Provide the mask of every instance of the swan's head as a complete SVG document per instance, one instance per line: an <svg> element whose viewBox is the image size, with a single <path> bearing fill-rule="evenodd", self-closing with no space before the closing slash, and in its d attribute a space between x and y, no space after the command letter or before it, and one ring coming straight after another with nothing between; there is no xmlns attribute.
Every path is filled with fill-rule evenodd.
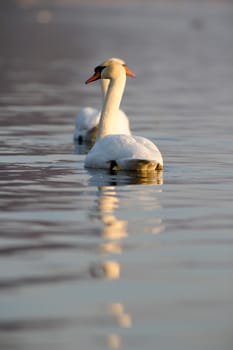
<svg viewBox="0 0 233 350"><path fill-rule="evenodd" d="M112 58L103 62L94 69L94 73L86 82L86 84L90 83L99 79L112 79L117 78L117 76L123 72L124 73L129 76L134 77L136 76L133 72L129 70L126 63L122 60L118 58Z"/></svg>

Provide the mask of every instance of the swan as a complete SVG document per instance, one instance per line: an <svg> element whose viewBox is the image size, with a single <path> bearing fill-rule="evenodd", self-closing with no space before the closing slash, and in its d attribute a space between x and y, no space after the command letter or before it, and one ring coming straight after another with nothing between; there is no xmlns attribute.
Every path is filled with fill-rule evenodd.
<svg viewBox="0 0 233 350"><path fill-rule="evenodd" d="M76 141L80 144L87 142L94 143L96 138L99 123L101 114L100 110L90 107L83 107L79 112L76 117L75 122L74 141ZM117 118L118 122L115 127L114 134L120 134L118 133L130 135L131 134L129 122L127 115L123 111L119 109L117 112ZM103 100L107 92L109 84L109 79L101 79L102 96ZM126 65L124 61L118 58L113 58L110 60L117 62L122 65Z"/></svg>
<svg viewBox="0 0 233 350"><path fill-rule="evenodd" d="M135 74L129 70L127 66L110 59L110 60L105 61L95 68L95 73L85 82L88 84L99 79L109 79L110 81L107 93L104 99L96 142L87 155L85 159L85 167L96 168L106 168L112 170L130 170L140 172L149 172L162 169L163 167L163 160L160 152L156 145L149 140L143 137L123 134L114 134L114 129L117 122L117 112L119 109L125 86L126 80L126 74L130 76L135 76Z"/></svg>

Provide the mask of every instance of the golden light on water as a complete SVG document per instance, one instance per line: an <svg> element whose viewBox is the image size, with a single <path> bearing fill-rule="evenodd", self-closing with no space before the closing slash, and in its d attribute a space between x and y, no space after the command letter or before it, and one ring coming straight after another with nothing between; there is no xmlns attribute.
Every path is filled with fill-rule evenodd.
<svg viewBox="0 0 233 350"><path fill-rule="evenodd" d="M122 343L121 337L117 334L110 334L107 339L107 344L109 348L114 349L119 349L121 347Z"/></svg>
<svg viewBox="0 0 233 350"><path fill-rule="evenodd" d="M129 314L123 313L125 314L120 315L118 319L118 323L120 327L121 326L123 328L131 328L132 324L131 317Z"/></svg>
<svg viewBox="0 0 233 350"><path fill-rule="evenodd" d="M118 242L107 242L103 244L100 247L101 253L105 253L103 254L109 253L120 254L122 251L121 244Z"/></svg>
<svg viewBox="0 0 233 350"><path fill-rule="evenodd" d="M112 261L108 260L110 261L104 261L102 266L104 273L105 278L110 279L119 279L120 277L120 264L116 261Z"/></svg>
<svg viewBox="0 0 233 350"><path fill-rule="evenodd" d="M123 328L131 328L132 324L132 320L130 315L129 314L125 312L123 304L119 303L113 303L109 306L109 310L111 314L115 316L116 319L119 326Z"/></svg>
<svg viewBox="0 0 233 350"><path fill-rule="evenodd" d="M131 328L132 326L132 320L130 314L126 313L124 309L124 305L121 303L113 303L109 305L108 306L108 312L113 316L117 323L119 327L124 328ZM117 349L122 348L122 339L120 335L115 333L113 334L109 334L107 337L107 344L109 348L113 349Z"/></svg>
<svg viewBox="0 0 233 350"><path fill-rule="evenodd" d="M113 304L109 305L109 310L112 314L117 315L122 314L124 311L124 306L120 303L111 303Z"/></svg>

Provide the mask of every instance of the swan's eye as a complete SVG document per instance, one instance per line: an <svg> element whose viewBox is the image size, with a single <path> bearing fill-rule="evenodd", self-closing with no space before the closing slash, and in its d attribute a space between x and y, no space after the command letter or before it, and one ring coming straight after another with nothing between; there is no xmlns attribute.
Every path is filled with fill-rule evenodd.
<svg viewBox="0 0 233 350"><path fill-rule="evenodd" d="M102 71L105 67L106 66L97 66L96 68L95 66L94 72L97 73L101 73Z"/></svg>

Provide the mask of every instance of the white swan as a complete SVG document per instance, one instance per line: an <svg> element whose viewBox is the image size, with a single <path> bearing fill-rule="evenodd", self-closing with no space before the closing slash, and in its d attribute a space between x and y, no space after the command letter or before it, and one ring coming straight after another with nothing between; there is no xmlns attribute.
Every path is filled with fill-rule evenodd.
<svg viewBox="0 0 233 350"><path fill-rule="evenodd" d="M87 142L94 143L96 138L99 123L101 114L100 110L90 107L83 107L79 112L76 117L75 122L74 141L76 141L80 144ZM129 135L131 134L129 122L128 118L122 110L117 110L117 118L118 122L115 127L114 134L125 134ZM101 84L103 100L107 92L109 84L109 79L101 79ZM113 58L110 60L117 62L122 65L126 65L124 61L118 58Z"/></svg>
<svg viewBox="0 0 233 350"><path fill-rule="evenodd" d="M101 113L100 110L90 107L83 107L79 112L76 117L75 122L74 139L75 143L77 141L80 145L84 142L94 142L95 140Z"/></svg>
<svg viewBox="0 0 233 350"><path fill-rule="evenodd" d="M143 137L119 134L113 134L113 131L118 121L117 118L117 112L119 109L126 82L126 75L135 76L134 73L130 72L127 66L124 66L110 59L102 63L97 68L96 66L94 75L85 82L89 83L98 79L109 79L110 81L109 87L103 105L97 138L96 142L87 155L85 161L85 166L93 168L107 168L111 170L119 170L148 171L153 171L163 168L163 161L162 156L158 148L149 140Z"/></svg>

